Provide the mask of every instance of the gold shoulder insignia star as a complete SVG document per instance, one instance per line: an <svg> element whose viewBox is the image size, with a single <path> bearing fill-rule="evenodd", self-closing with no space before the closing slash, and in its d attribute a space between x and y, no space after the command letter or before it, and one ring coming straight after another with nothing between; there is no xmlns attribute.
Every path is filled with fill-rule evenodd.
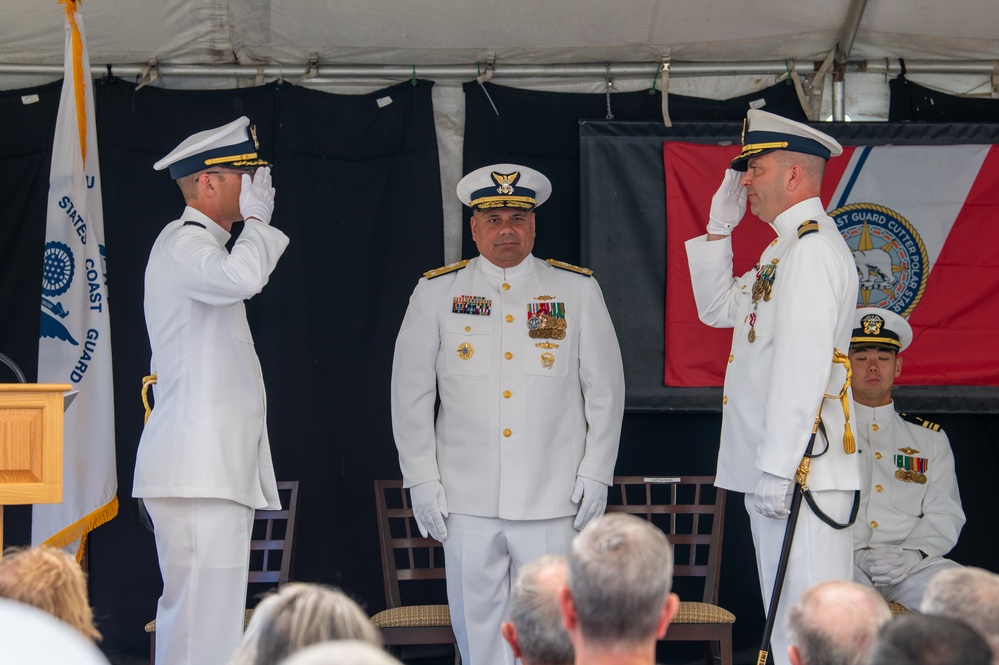
<svg viewBox="0 0 999 665"><path fill-rule="evenodd" d="M547 263L553 266L553 267L578 273L587 276L592 276L594 272L590 269L576 266L560 261L553 259L547 259Z"/></svg>
<svg viewBox="0 0 999 665"><path fill-rule="evenodd" d="M428 280L463 268L469 263L469 260L463 260L453 263L425 272L424 275Z"/></svg>

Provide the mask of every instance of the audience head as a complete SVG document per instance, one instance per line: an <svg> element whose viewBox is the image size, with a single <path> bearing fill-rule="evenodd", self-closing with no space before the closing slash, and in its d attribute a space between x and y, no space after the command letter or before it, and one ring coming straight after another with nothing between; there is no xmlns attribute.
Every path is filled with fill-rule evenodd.
<svg viewBox="0 0 999 665"><path fill-rule="evenodd" d="M860 665L866 662L868 654L881 626L892 618L891 610L882 596L872 589L856 583L843 580L830 580L811 587L790 607L787 616L789 638L788 657L793 665Z"/></svg>
<svg viewBox="0 0 999 665"><path fill-rule="evenodd" d="M999 664L999 575L981 568L969 567L953 567L940 572L932 578L924 595L920 609L923 613L947 616L963 621L981 634L991 646L995 661Z"/></svg>
<svg viewBox="0 0 999 665"><path fill-rule="evenodd" d="M17 664L24 663L71 663L75 665L109 665L108 660L91 640L86 638L70 625L47 612L20 602L0 597L0 662Z"/></svg>
<svg viewBox="0 0 999 665"><path fill-rule="evenodd" d="M274 661L280 665L401 665L401 663L382 649L375 646L368 642L357 640L339 640L311 645L293 654L284 660Z"/></svg>
<svg viewBox="0 0 999 665"><path fill-rule="evenodd" d="M907 614L896 618L884 625L874 644L868 661L869 665L992 665L992 653L984 638L962 621L939 615Z"/></svg>
<svg viewBox="0 0 999 665"><path fill-rule="evenodd" d="M520 658L523 665L571 665L575 659L571 641L563 626L561 613L558 602L558 591L566 583L566 557L558 555L546 555L524 566L519 572L512 586L509 609L510 620L502 623L502 634L511 647L516 658Z"/></svg>
<svg viewBox="0 0 999 665"><path fill-rule="evenodd" d="M678 596L670 593L672 578L672 549L664 533L646 520L624 513L609 513L590 522L573 540L568 559L567 586L560 591L560 600L565 624L573 638L574 647L579 650L577 639L593 648L616 650L640 647L662 637L679 604Z"/></svg>
<svg viewBox="0 0 999 665"><path fill-rule="evenodd" d="M100 641L101 635L94 624L93 612L89 603L86 578L81 567L75 558L62 550L44 546L25 549L8 549L0 560L0 596L34 606L64 621L92 641Z"/></svg>
<svg viewBox="0 0 999 665"><path fill-rule="evenodd" d="M326 641L352 639L365 641L377 647L381 646L381 636L360 606L338 589L312 583L287 583L264 598L258 605L245 632L240 646L229 661L229 665L271 665L309 645Z"/></svg>

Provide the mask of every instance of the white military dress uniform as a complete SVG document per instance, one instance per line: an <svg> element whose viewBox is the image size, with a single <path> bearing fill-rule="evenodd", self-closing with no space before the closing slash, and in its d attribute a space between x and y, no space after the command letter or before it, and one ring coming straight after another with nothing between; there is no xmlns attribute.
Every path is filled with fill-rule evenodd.
<svg viewBox="0 0 999 665"><path fill-rule="evenodd" d="M547 553L568 553L578 506L570 500L578 475L609 486L613 477L623 415L624 379L618 340L596 280L556 261L560 268L529 255L513 267L501 268L481 256L428 274L416 286L398 336L393 363L392 392L393 430L406 487L439 480L444 488L449 512L444 543L451 620L465 665L512 665L514 659L499 630L505 617L510 584L519 567ZM440 405L435 424L434 405L439 394Z"/></svg>
<svg viewBox="0 0 999 665"><path fill-rule="evenodd" d="M166 226L153 244L145 275L144 309L152 353L151 368L156 375L155 406L142 434L137 452L133 496L143 498L155 527L157 551L165 586L157 608L156 662L160 665L215 665L226 661L241 640L247 588L250 537L254 508L280 509L267 432L264 385L243 302L261 291L289 242L286 234L256 219L248 219L230 254L225 247L231 234L207 216L189 205L181 217ZM238 162L255 165L255 142L248 141L245 117L226 126L195 135L158 163L157 168L169 165L174 179L206 168L204 159L216 159L220 167L236 168Z"/></svg>
<svg viewBox="0 0 999 665"><path fill-rule="evenodd" d="M961 565L942 557L956 544L965 520L958 489L953 454L946 435L937 424L897 413L892 402L875 406L856 404L857 441L862 483L862 498L858 520L853 528L856 563L865 562L854 567L855 580L879 591L887 600L899 603L914 611L918 610L930 580L943 569ZM851 346L857 352L902 353L912 340L912 329L902 317L892 311L871 307L857 309ZM923 558L901 576L886 574L882 580L873 568L897 565L902 562L871 561L874 549L890 546L893 558L900 551L919 552ZM863 381L869 355L856 356L855 379ZM872 403L883 401L880 393L871 398ZM883 369L868 374L877 379ZM891 383L875 383L890 388Z"/></svg>
<svg viewBox="0 0 999 665"><path fill-rule="evenodd" d="M188 206L181 218L167 225L154 243L145 274L144 309L152 353L152 369L158 376L154 389L155 407L143 431L138 451L133 490L134 497L207 497L225 499L253 508L280 508L266 426L264 385L243 302L261 291L290 240L281 230L255 220L247 221L230 254L224 248L231 234L200 212Z"/></svg>
<svg viewBox="0 0 999 665"><path fill-rule="evenodd" d="M887 600L899 603L913 610L917 610L931 578L945 568L961 565L942 557L955 546L965 520L959 493L953 455L947 436L936 424L915 418L908 420L896 412L893 404L877 407L856 406L857 440L863 488L860 514L853 530L856 549L890 545L922 552L926 557L896 585L876 587ZM855 580L873 587L869 577L860 568L855 568Z"/></svg>
<svg viewBox="0 0 999 665"><path fill-rule="evenodd" d="M716 476L717 486L743 493L752 528L764 606L769 604L787 520L765 518L754 509L755 493L763 472L792 479L803 455L820 405L826 436L818 434L813 452L827 451L812 460L807 482L820 508L836 522L847 522L855 491L860 487L856 455L844 453L845 413L839 395L847 381L844 367L833 363L834 350L848 352L858 287L856 266L849 249L818 198L809 198L781 212L771 224L778 236L764 251L753 270L734 278L731 237L708 242L706 234L685 242L698 317L713 328L735 328L724 384L722 429ZM852 540L849 529L836 530L825 524L802 503L769 651L777 664L787 663L787 642L784 613L807 588L825 579L852 579ZM750 111L749 128L761 117L773 118L779 130L796 124L774 115ZM849 409L853 404L848 386L844 398ZM751 133L747 133L743 155L750 149Z"/></svg>
<svg viewBox="0 0 999 665"><path fill-rule="evenodd" d="M393 425L406 487L439 479L445 488L450 514L445 552L452 620L463 656L473 665L512 662L512 655L500 638L500 625L505 615L509 584L518 567L546 553L567 553L578 506L570 501L577 474L609 485L612 481L623 415L624 381L618 342L597 281L529 256L514 268L500 268L479 256L462 268L417 284L399 334L393 365ZM475 537L462 537L454 522L469 523L468 517L490 518L519 523L524 532L517 552L490 551ZM565 318L564 338L530 337L529 314L545 305ZM439 391L441 404L435 425L433 418L434 400ZM546 536L527 530L530 521L538 522ZM514 557L512 572L506 559Z"/></svg>

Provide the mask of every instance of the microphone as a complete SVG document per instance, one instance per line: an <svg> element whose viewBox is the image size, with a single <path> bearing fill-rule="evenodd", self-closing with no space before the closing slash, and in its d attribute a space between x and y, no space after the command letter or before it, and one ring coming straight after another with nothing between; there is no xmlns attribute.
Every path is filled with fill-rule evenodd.
<svg viewBox="0 0 999 665"><path fill-rule="evenodd" d="M0 361L9 368L13 372L19 383L26 383L26 378L19 366L14 361L4 354L0 352Z"/></svg>

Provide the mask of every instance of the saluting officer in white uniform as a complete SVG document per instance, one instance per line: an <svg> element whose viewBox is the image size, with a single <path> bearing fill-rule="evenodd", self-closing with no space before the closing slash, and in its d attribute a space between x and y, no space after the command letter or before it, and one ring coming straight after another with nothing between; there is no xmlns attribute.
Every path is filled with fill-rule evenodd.
<svg viewBox="0 0 999 665"><path fill-rule="evenodd" d="M391 402L394 434L406 487L410 487L415 516L422 532L444 543L450 613L461 656L466 665L510 665L514 658L501 636L511 581L521 566L547 553L567 553L574 531L605 511L607 486L612 482L623 414L624 378L618 341L599 286L589 270L534 258L535 211L551 195L551 183L542 173L518 164L497 164L471 172L457 184L458 198L472 209L471 232L480 256L426 273L413 292L394 350ZM435 399L441 401L435 424Z"/></svg>
<svg viewBox="0 0 999 665"><path fill-rule="evenodd" d="M261 291L289 242L285 234L269 225L275 199L268 165L257 156L256 135L245 116L227 125L194 134L153 166L157 171L168 167L187 201L182 216L165 227L152 247L145 275L144 311L152 353L151 368L156 375L155 406L140 438L132 496L142 498L153 522L164 589L157 608L156 662L160 665L217 665L226 661L238 645L242 634L248 573L250 532L255 508L280 508L266 428L264 385L243 302ZM226 249L233 221L246 222L230 253Z"/></svg>
<svg viewBox="0 0 999 665"><path fill-rule="evenodd" d="M850 399L844 364L834 362L834 353L847 354L858 288L856 265L833 220L825 212L819 196L826 161L843 150L834 139L810 127L767 112L749 110L741 154L733 162L711 204L707 234L687 241L686 248L699 319L710 326L735 328L724 384L722 431L716 478L717 486L744 493L753 534L765 608L769 604L784 534L792 483L820 408L824 429L817 436L807 482L820 509L836 522L847 523L860 478L846 422ZM849 528L831 528L803 503L771 642L775 663L787 663L787 639L783 614L805 589L824 579L852 579L852 541ZM753 213L773 228L777 235L751 271L734 277L731 232L744 215L747 198Z"/></svg>
<svg viewBox="0 0 999 665"><path fill-rule="evenodd" d="M961 565L942 557L954 547L966 520L960 498L951 447L945 433L935 423L896 412L890 392L903 367L900 354L912 340L912 328L901 316L888 310L870 307L858 309L849 354L853 369L853 392L856 405L857 440L862 482L861 512L853 529L854 542L855 580L878 590L888 601L897 602L917 612L930 579L945 568Z"/></svg>

